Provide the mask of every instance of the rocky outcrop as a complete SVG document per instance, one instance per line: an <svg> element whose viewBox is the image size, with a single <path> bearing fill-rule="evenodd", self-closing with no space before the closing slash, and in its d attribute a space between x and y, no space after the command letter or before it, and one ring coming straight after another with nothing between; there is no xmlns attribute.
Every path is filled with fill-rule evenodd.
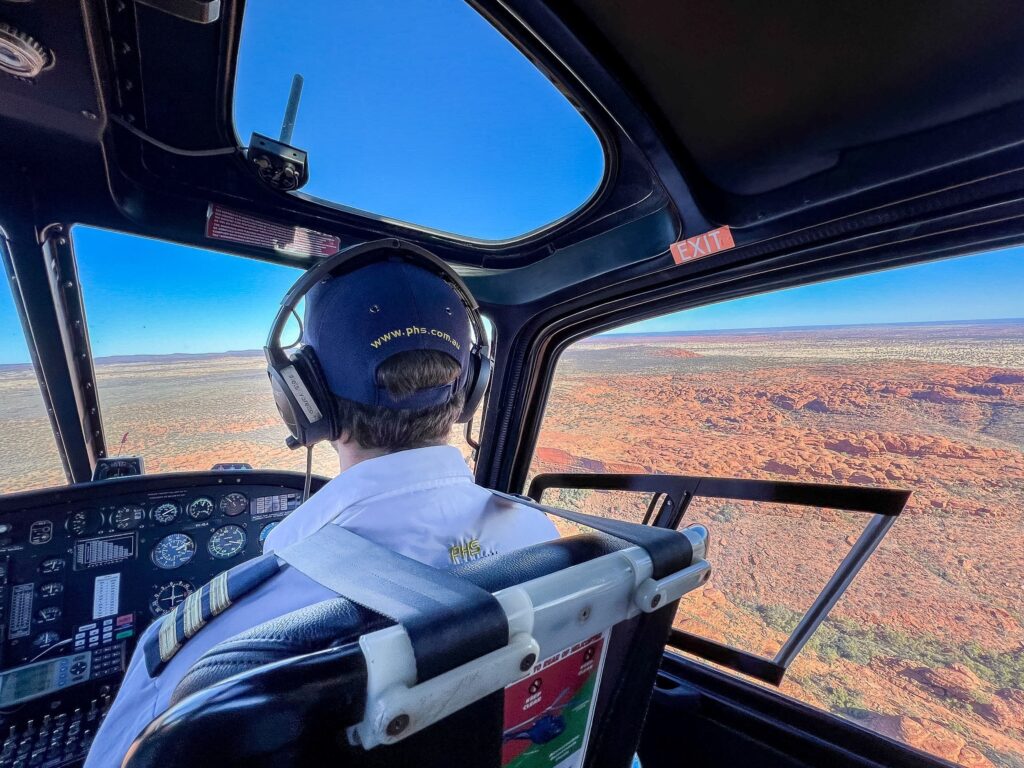
<svg viewBox="0 0 1024 768"><path fill-rule="evenodd" d="M1009 688L1005 688L996 692L991 701L977 704L974 709L983 717L999 727L1020 730L1024 731L1024 690Z"/></svg>
<svg viewBox="0 0 1024 768"><path fill-rule="evenodd" d="M937 722L922 718L913 718L902 715L891 716L883 715L874 715L869 718L869 726L874 730L925 752L969 768L989 768L994 765L976 749L968 745L965 739Z"/></svg>
<svg viewBox="0 0 1024 768"><path fill-rule="evenodd" d="M999 384L1019 384L1024 383L1024 374L1016 373L1001 373L992 375L988 378L986 383Z"/></svg>
<svg viewBox="0 0 1024 768"><path fill-rule="evenodd" d="M906 676L928 689L935 696L947 699L951 698L964 702L972 702L975 698L975 694L983 685L980 679L968 668L960 664L954 664L948 667L911 669L906 672Z"/></svg>
<svg viewBox="0 0 1024 768"><path fill-rule="evenodd" d="M953 395L936 390L925 390L911 393L911 399L932 403L943 404L955 404L959 402L959 399Z"/></svg>

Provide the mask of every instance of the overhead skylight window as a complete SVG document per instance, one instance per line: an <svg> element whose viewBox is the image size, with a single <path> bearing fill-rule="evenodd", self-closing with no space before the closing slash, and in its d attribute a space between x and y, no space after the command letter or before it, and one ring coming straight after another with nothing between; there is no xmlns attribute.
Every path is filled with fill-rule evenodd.
<svg viewBox="0 0 1024 768"><path fill-rule="evenodd" d="M277 0L247 0L235 90L235 126L243 143L253 131L278 139L294 73L305 80L291 142L309 153L309 181L298 194L468 238L487 240L508 240L547 226L580 208L596 191L604 173L604 152L591 126L541 72L471 7L460 0L412 2L405 0L321 0L287 3Z"/></svg>

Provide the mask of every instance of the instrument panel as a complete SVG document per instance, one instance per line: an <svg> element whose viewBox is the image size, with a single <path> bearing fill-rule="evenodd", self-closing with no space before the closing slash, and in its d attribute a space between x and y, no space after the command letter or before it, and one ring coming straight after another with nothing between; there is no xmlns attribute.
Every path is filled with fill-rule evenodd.
<svg viewBox="0 0 1024 768"><path fill-rule="evenodd" d="M140 633L155 619L162 616L219 573L260 554L268 532L300 504L304 475L289 472L219 471L120 478L0 497L0 740L0 768L9 765L63 766L82 759L123 675ZM314 491L325 481L314 477Z"/></svg>

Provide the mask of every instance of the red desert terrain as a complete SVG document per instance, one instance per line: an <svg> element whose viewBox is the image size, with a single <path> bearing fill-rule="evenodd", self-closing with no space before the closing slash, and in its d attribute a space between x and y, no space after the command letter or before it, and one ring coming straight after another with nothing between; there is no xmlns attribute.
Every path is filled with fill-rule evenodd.
<svg viewBox="0 0 1024 768"><path fill-rule="evenodd" d="M906 512L790 669L781 691L964 766L1024 766L1024 402L1024 321L772 330L710 334L602 336L577 344L561 358L532 471L680 473L884 486L914 491ZM304 455L287 450L258 352L220 355L100 360L96 368L107 438L114 445L127 432L124 453L144 455L149 472L208 468L217 461L245 461L255 466L302 470ZM856 538L867 517L850 513L697 499L687 512L687 522L702 522L711 530L713 578L706 588L684 599L677 625L757 653L773 655ZM9 437L0 448L0 492L64 482L34 377L26 367L0 368L0 419ZM563 490L544 500L639 520L648 499ZM316 471L333 476L337 468L327 448L316 452Z"/></svg>
<svg viewBox="0 0 1024 768"><path fill-rule="evenodd" d="M1024 767L1024 377L1024 322L770 331L695 335L602 336L574 345L560 361L532 472L654 472L872 485L913 490L909 506L867 566L790 669L781 691L962 765ZM686 521L704 523L711 530L713 579L702 592L684 599L676 626L764 655L773 655L855 540L868 516L824 510L698 499L689 508ZM544 499L592 512L641 519L649 499L565 489Z"/></svg>

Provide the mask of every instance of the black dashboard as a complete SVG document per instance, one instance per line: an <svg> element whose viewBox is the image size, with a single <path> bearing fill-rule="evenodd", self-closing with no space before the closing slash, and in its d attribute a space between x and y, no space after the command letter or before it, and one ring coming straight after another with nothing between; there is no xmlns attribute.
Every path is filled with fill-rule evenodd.
<svg viewBox="0 0 1024 768"><path fill-rule="evenodd" d="M300 473L249 470L166 474L113 479L0 497L0 768L30 766L53 768L82 760L119 684L138 637L147 626L222 571L260 554L266 534L300 504L304 477ZM313 478L313 491L324 485L323 478Z"/></svg>

